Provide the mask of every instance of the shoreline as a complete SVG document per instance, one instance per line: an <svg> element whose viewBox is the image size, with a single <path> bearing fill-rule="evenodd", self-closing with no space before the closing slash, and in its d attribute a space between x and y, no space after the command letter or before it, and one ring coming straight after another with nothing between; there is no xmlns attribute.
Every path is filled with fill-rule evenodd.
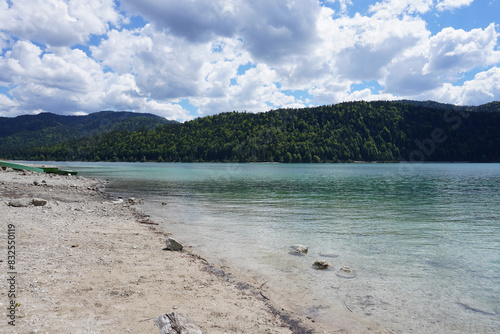
<svg viewBox="0 0 500 334"><path fill-rule="evenodd" d="M112 202L109 195L98 190L99 181L73 176L50 175L33 172L18 172L0 169L0 204L2 208L2 253L7 255L8 226L14 226L16 247L15 301L18 305L15 309L14 327L8 323L8 307L10 300L7 283L8 274L7 259L2 259L0 276L1 284L0 305L3 309L2 318L10 333L20 333L40 331L47 332L99 333L103 332L158 333L154 319L161 314L180 312L186 314L207 333L314 333L322 330L306 324L267 300L251 283L238 281L209 264L199 256L190 252L172 252L164 250L166 232L157 225L139 223L136 215L127 203ZM42 198L48 202L43 206L13 207L8 203L15 198Z"/></svg>

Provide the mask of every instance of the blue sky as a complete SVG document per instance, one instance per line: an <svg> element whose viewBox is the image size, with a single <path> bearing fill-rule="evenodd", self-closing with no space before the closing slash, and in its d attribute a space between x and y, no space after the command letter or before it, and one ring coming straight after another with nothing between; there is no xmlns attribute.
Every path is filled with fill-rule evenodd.
<svg viewBox="0 0 500 334"><path fill-rule="evenodd" d="M81 115L103 110L123 110L152 113L181 121L232 110L258 112L278 108L303 107L357 100L390 100L405 99L428 100L465 105L476 105L500 99L500 59L498 15L500 11L500 0L193 0L22 0L12 1L0 0L0 117L49 112L70 115Z"/></svg>

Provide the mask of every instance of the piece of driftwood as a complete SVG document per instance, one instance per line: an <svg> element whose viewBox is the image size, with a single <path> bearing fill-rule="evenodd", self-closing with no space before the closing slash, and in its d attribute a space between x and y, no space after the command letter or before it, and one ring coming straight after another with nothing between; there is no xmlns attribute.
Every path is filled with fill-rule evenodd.
<svg viewBox="0 0 500 334"><path fill-rule="evenodd" d="M161 334L203 334L203 332L198 325L195 324L188 316L181 313L176 312L172 312L172 313L160 315L154 320L156 325L159 329Z"/></svg>

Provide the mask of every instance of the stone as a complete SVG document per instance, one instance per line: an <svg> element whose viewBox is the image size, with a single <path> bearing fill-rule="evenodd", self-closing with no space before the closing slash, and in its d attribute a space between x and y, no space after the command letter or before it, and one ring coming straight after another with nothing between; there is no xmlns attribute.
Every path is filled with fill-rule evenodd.
<svg viewBox="0 0 500 334"><path fill-rule="evenodd" d="M177 251L182 251L183 247L179 242L172 238L168 237L166 241L166 250Z"/></svg>
<svg viewBox="0 0 500 334"><path fill-rule="evenodd" d="M308 253L308 247L301 245L293 245L295 246L291 246L291 247L293 251L291 253L295 255L303 255Z"/></svg>
<svg viewBox="0 0 500 334"><path fill-rule="evenodd" d="M158 328L161 334L204 334L200 327L190 319L187 315L176 312L172 312L174 313L159 315L154 321Z"/></svg>
<svg viewBox="0 0 500 334"><path fill-rule="evenodd" d="M357 275L354 269L351 268L347 266L342 266L344 267L341 267L336 275L339 277L349 279L355 278Z"/></svg>
<svg viewBox="0 0 500 334"><path fill-rule="evenodd" d="M35 206L43 206L47 204L47 200L39 198L35 198L32 200L32 204Z"/></svg>
<svg viewBox="0 0 500 334"><path fill-rule="evenodd" d="M128 202L129 204L134 205L138 204L136 200L137 199L133 197L129 197L131 198L128 198Z"/></svg>
<svg viewBox="0 0 500 334"><path fill-rule="evenodd" d="M21 198L19 199L14 199L9 202L9 205L13 207L27 207L31 204L31 200L27 198Z"/></svg>
<svg viewBox="0 0 500 334"><path fill-rule="evenodd" d="M323 270L327 269L332 265L326 261L322 260L316 260L313 264L313 266L314 268Z"/></svg>

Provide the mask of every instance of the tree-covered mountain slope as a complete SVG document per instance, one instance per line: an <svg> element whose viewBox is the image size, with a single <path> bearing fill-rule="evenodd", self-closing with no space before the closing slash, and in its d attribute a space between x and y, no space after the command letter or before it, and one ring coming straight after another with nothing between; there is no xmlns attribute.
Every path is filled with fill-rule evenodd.
<svg viewBox="0 0 500 334"><path fill-rule="evenodd" d="M24 115L13 118L0 117L0 152L15 150L30 147L45 146L77 139L89 137L99 134L120 130L126 130L133 131L143 129L152 129L160 125L167 124L173 122L152 114L143 114L128 112L101 111L84 116L65 116L48 113L43 113L36 115Z"/></svg>
<svg viewBox="0 0 500 334"><path fill-rule="evenodd" d="M207 162L322 162L367 161L500 161L500 110L498 102L476 107L453 107L431 103L417 103L377 101L373 102L352 102L320 107L297 109L279 109L257 114L232 112L200 118L181 124L168 124L148 130L135 131L119 130L79 140L20 151L9 158L27 159L132 161Z"/></svg>

